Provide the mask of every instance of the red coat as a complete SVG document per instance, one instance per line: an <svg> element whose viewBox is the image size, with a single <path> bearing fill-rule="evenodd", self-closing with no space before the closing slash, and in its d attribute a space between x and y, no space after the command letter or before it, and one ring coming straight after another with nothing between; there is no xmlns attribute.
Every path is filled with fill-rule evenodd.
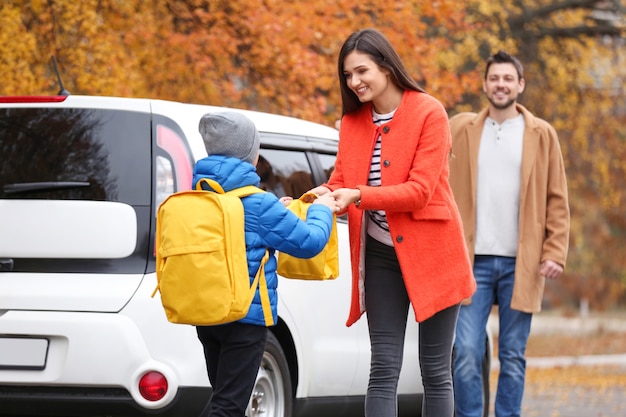
<svg viewBox="0 0 626 417"><path fill-rule="evenodd" d="M365 311L363 288L364 269L362 252L364 248L362 244L365 234L363 217L366 210L385 210L392 238L409 297L415 313L416 320L420 322L472 295L476 288L464 239L460 216L448 182L451 141L447 114L439 101L424 93L406 91L392 120L379 128L372 123L372 103L366 103L359 111L344 115L341 123L339 147L335 169L327 185L332 190L343 187L361 189L360 206L350 205L348 212L352 274L352 289L351 306L347 323L348 327L358 320ZM381 166L381 187L372 187L367 185L372 153L379 130L382 135Z"/></svg>

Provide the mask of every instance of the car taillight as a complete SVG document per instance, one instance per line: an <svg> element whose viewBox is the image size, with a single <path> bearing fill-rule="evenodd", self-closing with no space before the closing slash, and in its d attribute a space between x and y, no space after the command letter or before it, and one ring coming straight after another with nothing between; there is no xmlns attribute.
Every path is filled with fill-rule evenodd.
<svg viewBox="0 0 626 417"><path fill-rule="evenodd" d="M63 102L68 96L58 95L56 96L10 96L0 97L0 103L34 103L57 102Z"/></svg>
<svg viewBox="0 0 626 417"><path fill-rule="evenodd" d="M155 371L151 371L142 376L139 382L139 390L143 398L144 398L150 401L157 401L161 399L166 395L168 388L168 383L166 377L162 374Z"/></svg>

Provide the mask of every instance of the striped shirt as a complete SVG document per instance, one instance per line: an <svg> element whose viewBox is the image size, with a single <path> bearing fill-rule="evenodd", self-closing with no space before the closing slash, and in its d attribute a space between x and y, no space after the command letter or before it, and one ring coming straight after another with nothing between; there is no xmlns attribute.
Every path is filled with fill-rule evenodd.
<svg viewBox="0 0 626 417"><path fill-rule="evenodd" d="M393 242L390 234L385 211L383 210L368 210L369 221L367 228L368 235L381 242L389 246L393 246ZM379 134L373 151L368 179L368 186L381 186L381 159L382 135ZM392 118L396 110L385 114L378 114L372 110L373 124L380 126L392 120Z"/></svg>

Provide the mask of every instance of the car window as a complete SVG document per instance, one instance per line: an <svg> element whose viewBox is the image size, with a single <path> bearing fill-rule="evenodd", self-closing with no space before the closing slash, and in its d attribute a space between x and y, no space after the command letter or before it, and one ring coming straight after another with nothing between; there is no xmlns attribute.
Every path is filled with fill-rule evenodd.
<svg viewBox="0 0 626 417"><path fill-rule="evenodd" d="M261 189L275 193L279 198L286 195L297 198L316 185L313 180L311 169L305 152L293 150L262 149L257 168L257 172L261 179Z"/></svg>
<svg viewBox="0 0 626 417"><path fill-rule="evenodd" d="M40 199L113 201L136 205L149 205L151 200L150 127L150 116L145 114L111 110L62 108L2 108L0 112L0 153L2 160L0 167L0 199Z"/></svg>
<svg viewBox="0 0 626 417"><path fill-rule="evenodd" d="M324 173L326 182L329 179L335 167L336 155L324 154L319 153L318 158L322 166Z"/></svg>
<svg viewBox="0 0 626 417"><path fill-rule="evenodd" d="M323 182L327 182L335 168L336 154L321 153L317 153L316 155L319 162L321 166L323 174ZM347 214L343 214L339 216L336 219L340 222L347 222Z"/></svg>

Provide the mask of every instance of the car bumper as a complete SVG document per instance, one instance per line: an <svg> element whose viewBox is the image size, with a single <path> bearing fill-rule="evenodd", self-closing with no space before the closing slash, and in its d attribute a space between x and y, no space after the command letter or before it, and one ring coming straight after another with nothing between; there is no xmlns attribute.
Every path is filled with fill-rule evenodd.
<svg viewBox="0 0 626 417"><path fill-rule="evenodd" d="M153 410L147 410L138 406L127 390L120 388L101 388L26 386L8 386L0 385L0 416L32 416L49 417L53 416L64 417L78 416L137 417L154 416L167 417L196 416L200 415L211 395L211 389L206 387L179 387L175 398L164 408Z"/></svg>

